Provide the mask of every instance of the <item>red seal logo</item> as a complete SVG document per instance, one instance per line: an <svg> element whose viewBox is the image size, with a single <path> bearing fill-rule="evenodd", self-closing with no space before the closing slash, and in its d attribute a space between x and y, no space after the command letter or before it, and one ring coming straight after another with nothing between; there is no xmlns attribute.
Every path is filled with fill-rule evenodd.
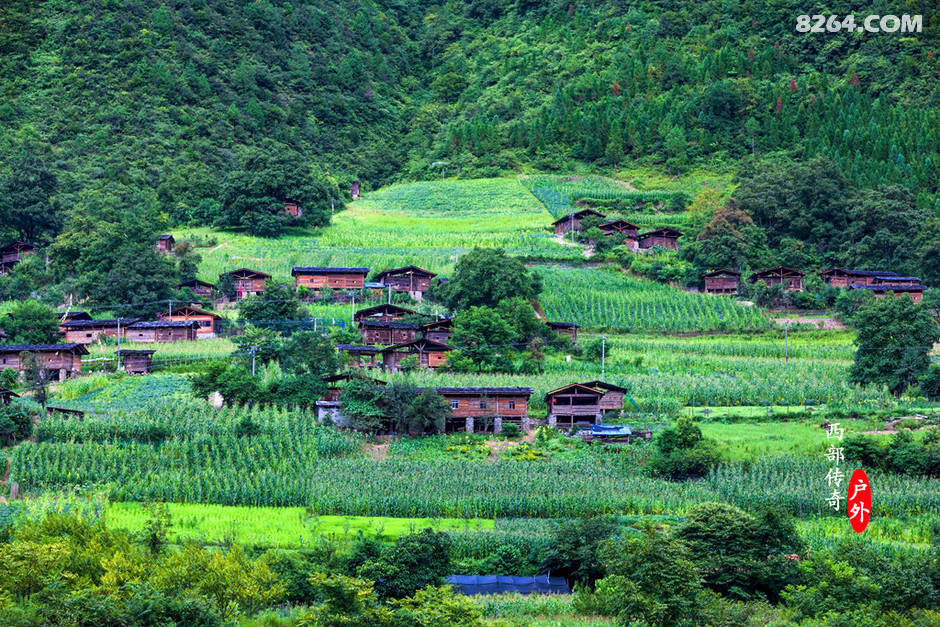
<svg viewBox="0 0 940 627"><path fill-rule="evenodd" d="M871 517L872 496L869 480L863 469L856 469L853 473L848 484L847 497L847 513L853 529L856 533L861 533L866 529Z"/></svg>

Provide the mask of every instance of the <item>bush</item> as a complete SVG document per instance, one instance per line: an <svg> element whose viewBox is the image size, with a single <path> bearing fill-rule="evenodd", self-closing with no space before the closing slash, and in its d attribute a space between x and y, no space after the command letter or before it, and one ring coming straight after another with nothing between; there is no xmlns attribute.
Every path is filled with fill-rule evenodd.
<svg viewBox="0 0 940 627"><path fill-rule="evenodd" d="M521 429L517 424L513 423L504 423L502 426L502 436L508 439L518 439L521 435Z"/></svg>

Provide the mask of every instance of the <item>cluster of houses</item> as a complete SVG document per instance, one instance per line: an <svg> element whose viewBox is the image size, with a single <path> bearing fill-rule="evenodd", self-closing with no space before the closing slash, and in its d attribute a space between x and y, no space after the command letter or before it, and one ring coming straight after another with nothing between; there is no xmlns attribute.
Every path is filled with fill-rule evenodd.
<svg viewBox="0 0 940 627"><path fill-rule="evenodd" d="M820 272L820 276L827 285L849 289L871 291L876 298L883 298L892 292L896 296L908 295L915 303L921 303L925 288L918 277L902 277L891 271L867 271L837 268L832 268ZM786 291L801 291L806 273L783 265L771 269L754 272L748 279L752 284L760 280L769 286L783 284ZM715 294L737 294L741 276L740 272L724 269L701 275L705 283L705 292Z"/></svg>
<svg viewBox="0 0 940 627"><path fill-rule="evenodd" d="M448 353L454 349L447 344L452 334L452 318L441 317L425 322L404 322L405 317L415 317L415 311L393 304L384 304L355 311L354 321L362 335L364 344L338 344L336 350L349 356L348 362L352 367L381 368L393 373L399 370L404 359L414 356L418 367L434 369L444 364ZM578 324L571 322L545 322L552 331L567 334L576 344Z"/></svg>
<svg viewBox="0 0 940 627"><path fill-rule="evenodd" d="M534 389L526 387L439 387L434 390L450 404L451 416L445 424L445 432L463 431L468 433L486 431L500 432L505 424L514 423L524 430L531 428L536 419L529 415L529 405ZM583 383L574 383L548 392L545 397L547 412L543 422L549 426L568 429L576 427L590 430L591 426L601 424L606 413L623 411L626 388L596 380ZM329 390L317 403L320 422L328 420L339 426L351 426L350 421L343 415L341 397L344 384L354 377L350 374L342 374L327 378ZM385 381L370 379L376 385L384 385Z"/></svg>
<svg viewBox="0 0 940 627"><path fill-rule="evenodd" d="M655 247L679 251L678 238L683 235L680 231L667 227L659 228L640 234L638 226L622 219L615 219L600 224L598 227L605 236L615 236L623 238L623 242L630 250L651 249ZM583 209L556 220L553 224L555 234L561 236L570 232L581 233L581 221L590 216L606 219L606 215L592 209Z"/></svg>

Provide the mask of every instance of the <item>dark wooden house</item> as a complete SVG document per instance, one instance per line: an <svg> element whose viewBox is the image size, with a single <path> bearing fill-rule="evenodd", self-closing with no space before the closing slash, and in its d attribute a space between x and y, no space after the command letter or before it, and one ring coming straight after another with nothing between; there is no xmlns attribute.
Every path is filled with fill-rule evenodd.
<svg viewBox="0 0 940 627"><path fill-rule="evenodd" d="M148 374L152 372L152 357L156 350L140 349L122 349L115 352L121 363L121 370L129 374L133 374L137 375Z"/></svg>
<svg viewBox="0 0 940 627"><path fill-rule="evenodd" d="M393 373L398 371L401 361L411 356L417 357L419 367L434 369L444 364L448 353L453 350L450 346L424 339L421 339L388 347L381 350L384 368Z"/></svg>
<svg viewBox="0 0 940 627"><path fill-rule="evenodd" d="M723 269L703 274L702 276L705 284L705 293L716 294L737 294L740 280L740 273L732 270Z"/></svg>
<svg viewBox="0 0 940 627"><path fill-rule="evenodd" d="M265 273L244 268L240 268L221 275L220 279L226 275L232 275L236 292L236 297L240 299L250 295L258 294L265 290L267 279L271 278L271 275Z"/></svg>
<svg viewBox="0 0 940 627"><path fill-rule="evenodd" d="M871 291L877 300L883 298L890 294L898 297L903 296L907 296L915 303L920 303L923 299L923 293L927 287L920 285L889 285L851 285L848 289Z"/></svg>
<svg viewBox="0 0 940 627"><path fill-rule="evenodd" d="M416 339L419 328L418 324L388 321L361 320L358 327L363 337L363 341L369 344L386 346L407 343Z"/></svg>
<svg viewBox="0 0 940 627"><path fill-rule="evenodd" d="M0 405L10 405L13 399L19 397L19 395L10 390L6 389L0 388Z"/></svg>
<svg viewBox="0 0 940 627"><path fill-rule="evenodd" d="M339 352L348 354L352 359L349 365L352 367L366 367L370 368L379 366L377 355L382 351L379 347L368 345L342 344L337 344L336 347Z"/></svg>
<svg viewBox="0 0 940 627"><path fill-rule="evenodd" d="M682 236L681 232L675 229L667 227L663 227L638 235L638 247L641 249L649 249L657 247L669 250L679 251L678 238Z"/></svg>
<svg viewBox="0 0 940 627"><path fill-rule="evenodd" d="M295 279L295 283L297 287L303 286L316 292L323 288L340 289L363 289L365 278L369 272L369 268L308 267L293 267L291 274Z"/></svg>
<svg viewBox="0 0 940 627"><path fill-rule="evenodd" d="M17 263L36 250L38 246L27 242L19 241L14 241L0 248L0 274L5 274Z"/></svg>
<svg viewBox="0 0 940 627"><path fill-rule="evenodd" d="M430 288L432 280L436 274L414 266L393 269L384 271L375 276L375 281L385 286L390 287L393 291L407 293L416 300L422 300L425 292Z"/></svg>
<svg viewBox="0 0 940 627"><path fill-rule="evenodd" d="M583 209L567 215L553 222L555 235L563 235L572 230L580 234L581 221L588 216L596 216L604 219L606 215L591 209Z"/></svg>
<svg viewBox="0 0 940 627"><path fill-rule="evenodd" d="M623 411L624 398L628 389L598 380L594 380L580 384L585 386L600 390L604 394L600 401L600 408L602 412L613 411Z"/></svg>
<svg viewBox="0 0 940 627"><path fill-rule="evenodd" d="M873 277L872 276L871 285L880 286L903 287L921 287L921 281L919 277L904 277L893 274L880 274Z"/></svg>
<svg viewBox="0 0 940 627"><path fill-rule="evenodd" d="M549 426L569 428L580 422L586 424L600 424L602 417L601 400L605 393L599 389L575 383L551 391L546 394L547 417Z"/></svg>
<svg viewBox="0 0 940 627"><path fill-rule="evenodd" d="M553 321L546 321L546 325L554 332L568 335L572 340L572 344L576 346L577 340L577 330L581 325L573 322Z"/></svg>
<svg viewBox="0 0 940 627"><path fill-rule="evenodd" d="M196 341L199 326L199 322L195 320L183 321L176 321L162 320L160 321L138 321L128 326L124 332L124 337L129 341L141 343L187 341Z"/></svg>
<svg viewBox="0 0 940 627"><path fill-rule="evenodd" d="M430 340L442 344L447 344L453 334L452 328L453 318L442 318L422 325L420 330L424 339Z"/></svg>
<svg viewBox="0 0 940 627"><path fill-rule="evenodd" d="M353 319L357 323L365 320L374 321L383 321L383 322L400 320L404 317L415 313L413 310L391 304L385 304L362 309L355 312Z"/></svg>
<svg viewBox="0 0 940 627"><path fill-rule="evenodd" d="M179 290L185 288L189 288L196 296L207 300L211 299L218 287L214 284L196 279L190 279L192 280L185 281L177 285L175 289Z"/></svg>
<svg viewBox="0 0 940 627"><path fill-rule="evenodd" d="M89 344L97 341L101 336L114 338L123 337L128 326L139 321L139 318L122 318L118 319L96 320L81 319L68 321L60 324L60 331L64 332L66 342Z"/></svg>
<svg viewBox="0 0 940 627"><path fill-rule="evenodd" d="M177 308L164 317L164 320L173 321L184 321L182 322L195 321L198 323L197 332L197 337L213 337L221 333L223 317L213 312L204 310L190 305Z"/></svg>
<svg viewBox="0 0 940 627"><path fill-rule="evenodd" d="M21 359L21 353L29 353L35 355L44 369L51 371L57 371L59 379L62 380L81 371L81 356L90 354L84 344L76 343L64 343L60 344L32 345L0 345L0 369L11 368L20 371L26 370L26 366Z"/></svg>
<svg viewBox="0 0 940 627"><path fill-rule="evenodd" d="M303 215L303 212L300 205L298 201L288 198L283 201L284 206L284 210L287 215L294 217L299 217Z"/></svg>
<svg viewBox="0 0 940 627"><path fill-rule="evenodd" d="M784 284L786 291L802 291L802 281L805 274L797 270L784 266L779 266L774 268L753 273L749 278L750 282L762 281L771 287L779 283Z"/></svg>
<svg viewBox="0 0 940 627"><path fill-rule="evenodd" d="M623 235L635 239L638 237L638 231L639 227L622 219L616 219L599 225L599 229L606 235Z"/></svg>
<svg viewBox="0 0 940 627"><path fill-rule="evenodd" d="M65 334L66 328L61 325L67 322L78 320L92 320L91 316L88 312L80 311L58 311L54 314L59 318L60 322L59 332Z"/></svg>
<svg viewBox="0 0 940 627"><path fill-rule="evenodd" d="M158 252L169 253L173 253L173 248L175 244L175 240L173 236L169 234L164 234L159 237L156 245L156 249Z"/></svg>
<svg viewBox="0 0 940 627"><path fill-rule="evenodd" d="M359 199L361 196L361 180L353 180L350 184L349 190L352 199Z"/></svg>
<svg viewBox="0 0 940 627"><path fill-rule="evenodd" d="M534 392L532 388L522 387L440 387L435 390L448 401L451 407L452 415L445 428L446 431L464 431L471 433L477 430L487 430L491 426L494 431L499 433L506 422L516 423L524 430L528 429L528 402Z"/></svg>

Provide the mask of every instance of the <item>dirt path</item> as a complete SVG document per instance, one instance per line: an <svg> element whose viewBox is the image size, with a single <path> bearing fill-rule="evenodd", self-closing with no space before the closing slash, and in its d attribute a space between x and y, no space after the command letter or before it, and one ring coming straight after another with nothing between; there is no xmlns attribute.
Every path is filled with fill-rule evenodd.
<svg viewBox="0 0 940 627"><path fill-rule="evenodd" d="M227 245L228 242L223 242L205 252L207 253L205 254L209 254L214 252Z"/></svg>
<svg viewBox="0 0 940 627"><path fill-rule="evenodd" d="M557 242L566 246L582 247L581 243L572 242L561 235L556 235L552 238ZM589 248L584 248L582 251L582 255L586 258L591 258L593 255L593 249Z"/></svg>
<svg viewBox="0 0 940 627"><path fill-rule="evenodd" d="M376 460L385 460L388 456L389 443L376 443L366 444L364 448L365 454L369 457Z"/></svg>
<svg viewBox="0 0 940 627"><path fill-rule="evenodd" d="M810 318L798 317L796 318L774 318L773 321L779 325L785 325L788 323L795 324L812 324L821 329L845 329L846 325L837 319L832 317L816 318Z"/></svg>

